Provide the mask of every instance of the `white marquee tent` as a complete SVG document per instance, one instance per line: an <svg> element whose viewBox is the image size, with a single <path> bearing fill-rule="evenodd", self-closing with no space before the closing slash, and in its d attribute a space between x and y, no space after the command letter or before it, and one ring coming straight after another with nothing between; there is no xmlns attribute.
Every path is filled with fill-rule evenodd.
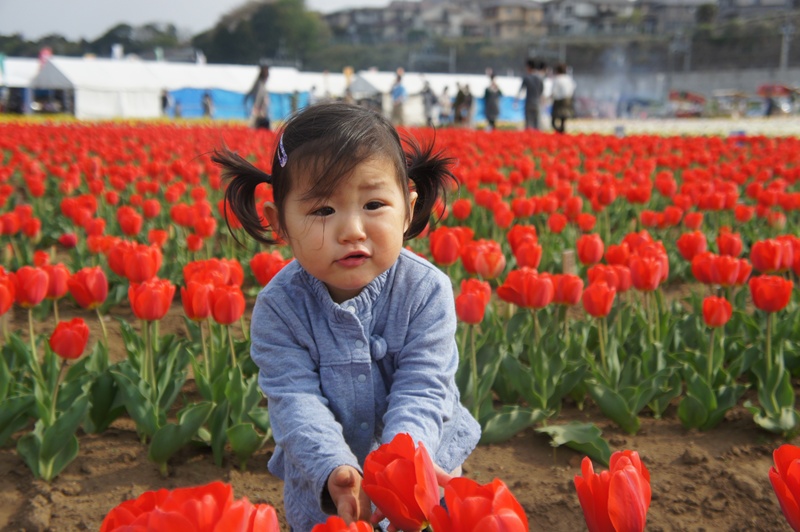
<svg viewBox="0 0 800 532"><path fill-rule="evenodd" d="M192 103L199 102L198 91L216 91L230 102L235 102L236 112L241 113L241 99L250 89L258 74L258 66L158 62L128 59L78 58L53 56L38 70L38 60L32 60L37 66L38 71L29 84L33 88L71 91L74 97L74 115L80 119L136 118L153 118L161 116L161 95L164 90L176 93L187 90L192 95ZM289 112L289 96L293 94L301 95L300 106L308 101L310 94L316 99L343 98L348 85L345 74L324 72L301 72L294 68L282 67L271 67L267 87L274 105L271 111L274 119L283 119ZM458 84L467 85L476 100L480 100L489 81L487 76L460 74L424 74L407 72L403 76L403 83L410 96L405 110L407 124L420 124L424 122L421 92L426 81L438 97L446 86L451 97L455 96ZM371 92L381 98L384 110L388 115L391 105L389 93L396 76L394 72L361 71L355 74L350 81L363 93ZM519 78L498 75L496 79L505 98L516 96L520 83Z"/></svg>

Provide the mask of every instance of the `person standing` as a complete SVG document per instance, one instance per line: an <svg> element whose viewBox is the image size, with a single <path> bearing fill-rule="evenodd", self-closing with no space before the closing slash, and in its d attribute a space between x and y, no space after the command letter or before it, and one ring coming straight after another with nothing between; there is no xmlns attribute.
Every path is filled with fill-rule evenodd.
<svg viewBox="0 0 800 532"><path fill-rule="evenodd" d="M439 98L439 122L442 127L450 124L452 120L452 101L448 91L449 90L447 86L445 86Z"/></svg>
<svg viewBox="0 0 800 532"><path fill-rule="evenodd" d="M257 129L270 129L269 110L269 94L267 90L266 85L269 75L269 67L266 65L262 65L253 86L246 97L246 101L253 100L253 105L250 112L250 124Z"/></svg>
<svg viewBox="0 0 800 532"><path fill-rule="evenodd" d="M496 121L500 113L500 101L502 94L496 82L493 72L490 76L490 84L486 89L484 95L484 113L486 117L488 125L487 130L494 130L496 126Z"/></svg>
<svg viewBox="0 0 800 532"><path fill-rule="evenodd" d="M394 84L391 89L392 111L391 115L392 123L397 126L404 126L404 104L407 99L407 92L402 83L402 75L398 73Z"/></svg>
<svg viewBox="0 0 800 532"><path fill-rule="evenodd" d="M544 62L532 59L528 59L526 63L526 74L522 79L522 83L518 92L517 100L521 99L522 92L525 91L525 129L540 129L539 119L540 111L540 104L544 89L543 72L545 67Z"/></svg>
<svg viewBox="0 0 800 532"><path fill-rule="evenodd" d="M473 96L468 85L464 84L463 86L464 98L463 104L461 108L462 122L465 127L471 128L472 124L472 120L474 100Z"/></svg>
<svg viewBox="0 0 800 532"><path fill-rule="evenodd" d="M572 77L568 74L566 64L560 63L555 68L555 76L553 80L553 105L551 122L554 130L559 133L565 133L566 123L567 119L573 117L573 98L576 85Z"/></svg>
<svg viewBox="0 0 800 532"><path fill-rule="evenodd" d="M438 104L436 96L430 86L429 82L425 81L423 89L421 93L426 124L429 127L434 127L434 123L433 119L434 115L434 111Z"/></svg>
<svg viewBox="0 0 800 532"><path fill-rule="evenodd" d="M202 102L203 116L206 118L213 118L214 110L213 98L212 97L210 91L205 91L205 92L202 98Z"/></svg>
<svg viewBox="0 0 800 532"><path fill-rule="evenodd" d="M456 83L457 92L454 101L454 107L453 111L454 122L456 126L460 126L463 121L463 110L465 99L465 93L460 83Z"/></svg>

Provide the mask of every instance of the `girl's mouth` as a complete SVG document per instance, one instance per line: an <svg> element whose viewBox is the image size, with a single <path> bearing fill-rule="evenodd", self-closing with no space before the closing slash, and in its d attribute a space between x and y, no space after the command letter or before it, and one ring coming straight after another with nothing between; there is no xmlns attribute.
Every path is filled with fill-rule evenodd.
<svg viewBox="0 0 800 532"><path fill-rule="evenodd" d="M341 265L347 267L354 267L359 266L365 262L369 259L369 255L365 253L361 252L354 252L349 254L336 261Z"/></svg>

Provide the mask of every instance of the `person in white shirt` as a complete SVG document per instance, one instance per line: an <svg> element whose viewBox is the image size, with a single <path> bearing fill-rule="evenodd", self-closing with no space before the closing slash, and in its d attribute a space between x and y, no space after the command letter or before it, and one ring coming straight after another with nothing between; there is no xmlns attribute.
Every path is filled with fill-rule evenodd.
<svg viewBox="0 0 800 532"><path fill-rule="evenodd" d="M553 80L552 90L553 104L551 121L553 129L559 133L564 133L567 119L573 117L573 98L576 86L574 80L567 72L567 68L565 64L561 63L555 67L555 76Z"/></svg>

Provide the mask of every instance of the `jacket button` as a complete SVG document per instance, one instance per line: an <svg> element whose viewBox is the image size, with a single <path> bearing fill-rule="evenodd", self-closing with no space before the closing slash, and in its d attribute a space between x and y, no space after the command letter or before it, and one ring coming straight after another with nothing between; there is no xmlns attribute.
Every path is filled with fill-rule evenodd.
<svg viewBox="0 0 800 532"><path fill-rule="evenodd" d="M363 430L367 430L369 427L368 423L367 422L363 422L360 424L360 428Z"/></svg>
<svg viewBox="0 0 800 532"><path fill-rule="evenodd" d="M359 383L364 383L366 380L366 376L365 374L362 374L358 375L357 379Z"/></svg>
<svg viewBox="0 0 800 532"><path fill-rule="evenodd" d="M356 348L361 348L364 346L364 342L360 340L356 340L355 343Z"/></svg>

